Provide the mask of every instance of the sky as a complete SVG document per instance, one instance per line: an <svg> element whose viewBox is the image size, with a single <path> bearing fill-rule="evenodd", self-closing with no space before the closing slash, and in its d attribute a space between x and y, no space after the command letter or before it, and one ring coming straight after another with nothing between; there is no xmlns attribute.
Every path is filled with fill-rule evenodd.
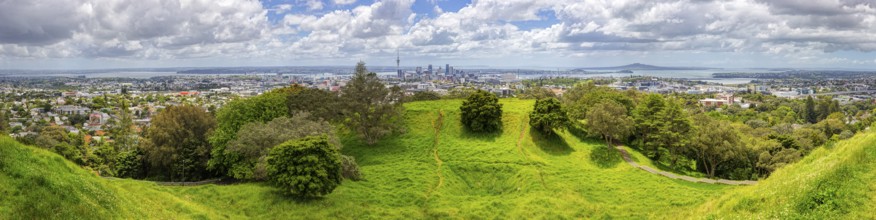
<svg viewBox="0 0 876 220"><path fill-rule="evenodd" d="M263 0L0 0L0 69L85 69L161 67L354 65L360 59L369 65L394 66L397 50L403 67L450 64L462 67L526 67L565 68L626 65L634 62L666 66L698 66L732 68L767 67L876 69L876 2L869 0L470 0Z"/></svg>

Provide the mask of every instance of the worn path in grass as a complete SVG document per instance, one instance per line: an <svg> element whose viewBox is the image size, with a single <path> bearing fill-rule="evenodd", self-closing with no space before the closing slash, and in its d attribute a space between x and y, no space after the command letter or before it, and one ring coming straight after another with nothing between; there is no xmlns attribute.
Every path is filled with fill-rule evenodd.
<svg viewBox="0 0 876 220"><path fill-rule="evenodd" d="M683 180L691 182L708 183L714 184L718 183L730 185L753 185L758 182L749 180L741 181L721 179L717 179L699 178L681 175L676 174L668 172L656 170L650 167L638 164L632 160L628 152L621 146L617 146L614 148L621 153L622 157L626 162L632 166L653 174L661 175L669 178Z"/></svg>
<svg viewBox="0 0 876 220"><path fill-rule="evenodd" d="M432 192L433 192L442 186L444 182L444 178L441 170L443 163L439 156L438 147L440 139L440 135L444 122L444 112L440 110L438 112L438 116L433 123L434 134L433 151L434 161L435 159L437 167L436 172L438 177L438 181L437 185L430 189L426 198L431 197Z"/></svg>
<svg viewBox="0 0 876 220"><path fill-rule="evenodd" d="M524 139L526 132L526 131L529 127L529 117L525 116L522 121L521 124L521 130L519 136L517 140L517 148L527 161L531 161L531 160L525 151L522 146L522 142ZM536 164L535 166L535 170L542 184L547 189L547 185L544 180L544 176L540 167Z"/></svg>

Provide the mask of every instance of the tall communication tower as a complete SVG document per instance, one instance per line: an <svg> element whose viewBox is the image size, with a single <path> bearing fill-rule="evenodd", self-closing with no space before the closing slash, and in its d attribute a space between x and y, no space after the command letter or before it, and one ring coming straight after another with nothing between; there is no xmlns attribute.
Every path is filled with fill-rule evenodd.
<svg viewBox="0 0 876 220"><path fill-rule="evenodd" d="M403 72L400 68L400 53L398 47L397 49L397 61L396 59L397 65L397 76L403 81L405 80L405 76Z"/></svg>

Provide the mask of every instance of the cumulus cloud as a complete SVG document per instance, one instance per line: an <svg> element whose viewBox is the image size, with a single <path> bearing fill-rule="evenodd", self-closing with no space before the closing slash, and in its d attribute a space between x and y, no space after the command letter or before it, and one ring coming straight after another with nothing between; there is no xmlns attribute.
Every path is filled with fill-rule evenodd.
<svg viewBox="0 0 876 220"><path fill-rule="evenodd" d="M307 0L305 4L306 4L307 8L309 11L322 10L324 6L323 2L319 0Z"/></svg>
<svg viewBox="0 0 876 220"><path fill-rule="evenodd" d="M333 3L337 5L348 5L353 4L357 1L355 0L333 0Z"/></svg>
<svg viewBox="0 0 876 220"><path fill-rule="evenodd" d="M812 56L840 51L876 52L876 4L869 0L656 0L649 1L627 0L474 0L457 11L445 11L438 1L424 11L413 12L414 0L379 0L363 4L354 0L333 0L328 4L353 6L324 12L324 0L294 0L293 5L308 11L292 13L293 4L282 4L266 7L254 0L188 1L168 0L115 1L111 0L29 1L13 0L0 2L0 57L134 57L154 59L224 55L253 57L278 55L299 58L330 58L359 57L370 54L390 54L397 48L427 57L506 56L547 53L567 57L578 57L601 52L610 53L664 51L761 53L765 54L802 53ZM523 27L525 22L547 22L543 27ZM268 13L281 19L267 20Z"/></svg>

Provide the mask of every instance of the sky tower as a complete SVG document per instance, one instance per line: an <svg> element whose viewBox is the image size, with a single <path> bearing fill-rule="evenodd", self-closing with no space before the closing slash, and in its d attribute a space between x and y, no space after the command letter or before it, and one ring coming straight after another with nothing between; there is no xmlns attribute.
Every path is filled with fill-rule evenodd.
<svg viewBox="0 0 876 220"><path fill-rule="evenodd" d="M397 50L397 60L396 58L397 66L397 75L400 79L404 81L405 79L404 73L403 72L400 68L400 53L398 47Z"/></svg>

